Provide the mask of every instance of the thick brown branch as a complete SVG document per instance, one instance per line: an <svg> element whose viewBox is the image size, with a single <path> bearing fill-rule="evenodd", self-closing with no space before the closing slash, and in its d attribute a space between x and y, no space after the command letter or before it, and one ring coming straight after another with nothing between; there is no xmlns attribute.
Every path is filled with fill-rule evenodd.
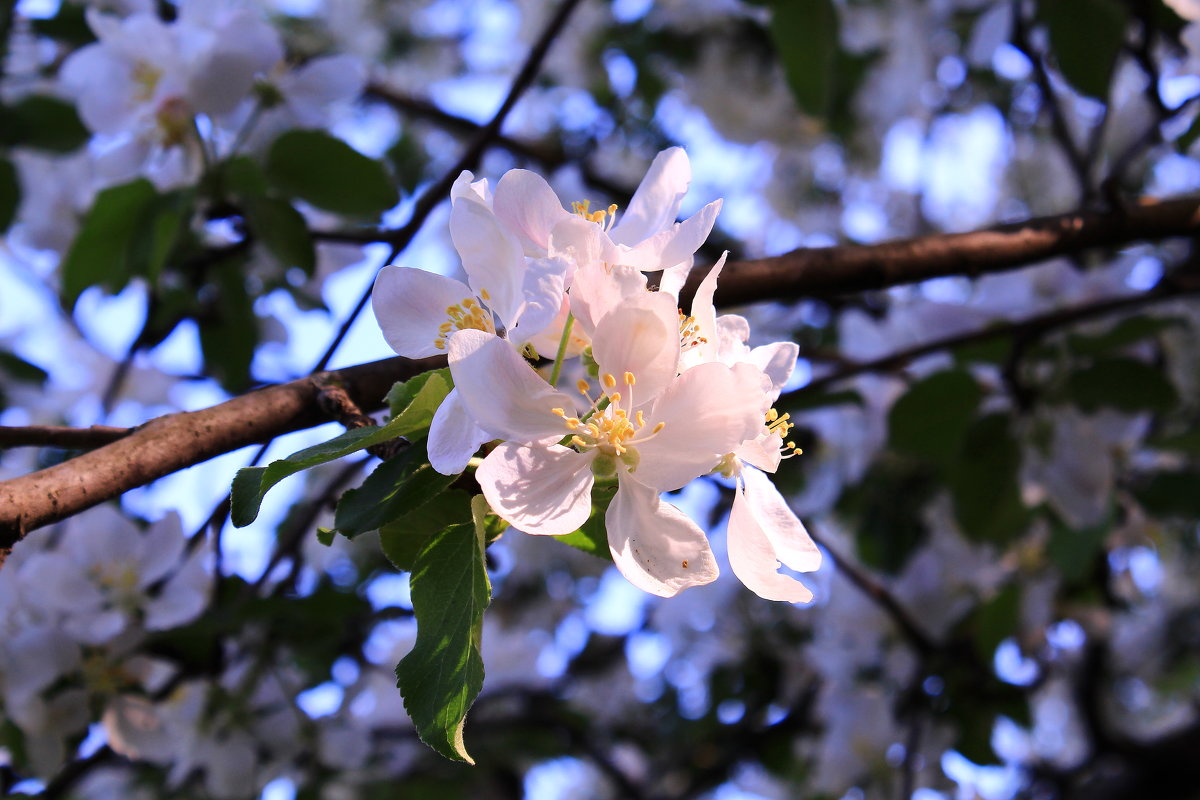
<svg viewBox="0 0 1200 800"><path fill-rule="evenodd" d="M952 275L972 276L1013 269L1065 254L1074 254L1089 248L1122 245L1138 241L1200 234L1200 196L1165 200L1145 199L1123 211L1075 213L1043 217L966 233L930 235L869 246L847 245L816 249L801 249L780 256L729 263L721 274L716 300L719 305L728 306L774 299L787 301L803 297L836 295L888 287ZM690 300L704 274L697 269L690 277L682 295Z"/></svg>
<svg viewBox="0 0 1200 800"><path fill-rule="evenodd" d="M37 472L0 483L0 553L5 551L29 530L65 518L135 488L223 453L330 420L320 409L318 381L336 380L361 409L372 410L382 407L385 394L394 382L445 364L444 359L413 360L392 358L261 389L201 411L170 414L148 422L116 442Z"/></svg>
<svg viewBox="0 0 1200 800"><path fill-rule="evenodd" d="M90 449L105 445L127 436L133 430L129 428L96 425L88 428L78 428L59 426L22 426L18 427L0 426L0 449L21 446L47 446L68 449Z"/></svg>
<svg viewBox="0 0 1200 800"><path fill-rule="evenodd" d="M1148 201L1121 212L1059 215L971 233L930 236L873 246L848 246L799 251L779 257L730 263L723 272L717 298L720 305L845 293L957 274L974 275L1013 268L1085 248L1200 233L1200 197L1155 202ZM204 411L170 415L151 421L123 439L54 467L0 483L0 550L8 547L27 531L61 519L171 473L223 453L328 420L317 405L317 389L310 378L254 392ZM338 375L357 404L366 411L378 409L391 382L445 364L441 358L419 362L391 359L339 371ZM701 275L689 281L692 293Z"/></svg>

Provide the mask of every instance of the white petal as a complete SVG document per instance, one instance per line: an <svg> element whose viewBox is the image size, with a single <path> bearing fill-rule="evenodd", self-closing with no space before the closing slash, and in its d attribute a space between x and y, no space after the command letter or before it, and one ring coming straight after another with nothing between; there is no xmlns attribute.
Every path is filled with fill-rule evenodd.
<svg viewBox="0 0 1200 800"><path fill-rule="evenodd" d="M771 381L771 388L772 400L776 399L794 370L800 349L797 344L790 342L776 342L755 348L749 352L749 361L763 371Z"/></svg>
<svg viewBox="0 0 1200 800"><path fill-rule="evenodd" d="M748 365L737 365L745 369L732 369L720 363L710 362L689 369L672 382L645 415L648 428L662 421L664 428L648 440L635 446L640 459L636 474L638 479L663 491L678 489L692 479L710 471L722 456L732 451L745 440L757 437L763 425L762 391L758 381L762 374Z"/></svg>
<svg viewBox="0 0 1200 800"><path fill-rule="evenodd" d="M754 469L744 469L742 473L747 498L754 515L770 540L776 555L786 566L798 572L812 572L820 567L822 558L820 552L802 524L766 475Z"/></svg>
<svg viewBox="0 0 1200 800"><path fill-rule="evenodd" d="M617 389L625 398L626 403L632 395L634 405L642 405L660 394L675 377L679 358L680 343L678 310L673 299L668 295L646 292L628 300L600 320L593 337L593 354L602 375L610 372L617 380ZM625 387L622 376L629 371L637 380L633 387Z"/></svg>
<svg viewBox="0 0 1200 800"><path fill-rule="evenodd" d="M525 263L521 246L516 237L505 228L485 204L475 199L465 197L453 201L449 225L452 239L468 277L468 282L476 296L485 297L489 306L508 324L514 319L523 301L522 288L525 270Z"/></svg>
<svg viewBox="0 0 1200 800"><path fill-rule="evenodd" d="M570 297L564 295L558 312L553 320L541 332L530 338L529 342L537 349L538 353L548 358L554 357L560 344L563 330L568 315L571 311ZM586 347L590 346L591 340L580 321L576 319L572 325L565 356L571 358L579 356Z"/></svg>
<svg viewBox="0 0 1200 800"><path fill-rule="evenodd" d="M619 488L610 505L605 518L610 549L615 564L630 583L648 593L670 598L687 587L710 583L718 576L719 570L705 534L699 526L673 505L662 501L656 490L621 472L619 476Z"/></svg>
<svg viewBox="0 0 1200 800"><path fill-rule="evenodd" d="M139 559L139 586L143 588L149 586L168 574L181 561L186 544L178 512L171 512L150 526L142 536L138 537L140 554Z"/></svg>
<svg viewBox="0 0 1200 800"><path fill-rule="evenodd" d="M435 413L427 439L427 449L431 466L440 473L446 475L457 475L466 468L470 459L483 443L495 438L477 425L464 404L456 387L446 397Z"/></svg>
<svg viewBox="0 0 1200 800"><path fill-rule="evenodd" d="M631 246L639 243L672 225L678 216L679 209L692 177L690 165L685 151L677 146L658 153L638 188L610 234L615 243Z"/></svg>
<svg viewBox="0 0 1200 800"><path fill-rule="evenodd" d="M678 303L679 294L687 279L693 267L693 259L688 259L678 264L664 269L659 281L659 291L674 297Z"/></svg>
<svg viewBox="0 0 1200 800"><path fill-rule="evenodd" d="M788 602L810 602L813 598L813 593L801 583L790 576L779 573L780 562L775 547L753 509L754 500L744 495L740 486L734 498L729 520L727 547L731 569L745 586L764 599ZM792 519L803 534L803 528L793 515Z"/></svg>
<svg viewBox="0 0 1200 800"><path fill-rule="evenodd" d="M197 550L163 588L160 593L146 604L144 625L147 630L164 630L180 626L192 621L205 609L208 603L211 578L204 564L205 556L202 550Z"/></svg>
<svg viewBox="0 0 1200 800"><path fill-rule="evenodd" d="M526 170L514 169L505 173L496 186L494 206L496 215L516 233L522 242L526 254L532 257L547 256L551 231L558 222L573 215L565 210L551 187L541 176Z"/></svg>
<svg viewBox="0 0 1200 800"><path fill-rule="evenodd" d="M419 269L386 265L380 272L376 279L372 293L372 309L388 344L397 354L410 358L423 358L445 352L434 344L439 337L439 326L448 320L447 308L475 296L469 287L459 281Z"/></svg>
<svg viewBox="0 0 1200 800"><path fill-rule="evenodd" d="M573 414L574 402L572 398L551 388L513 348L509 342L482 331L465 330L456 333L449 342L448 349L450 367L456 387L467 409L480 427L501 437L521 442L532 442L550 437L559 438L568 432L561 419L551 411L560 407L567 414Z"/></svg>
<svg viewBox="0 0 1200 800"><path fill-rule="evenodd" d="M780 446L782 442L779 436L766 430L765 425L763 430L757 438L745 441L732 451L740 459L766 472L773 473L777 471L782 458L782 452Z"/></svg>
<svg viewBox="0 0 1200 800"><path fill-rule="evenodd" d="M486 178L474 181L473 173L465 169L460 174L452 186L450 194L452 201L461 198L477 199L490 209L492 206L492 196L488 188L488 182Z"/></svg>
<svg viewBox="0 0 1200 800"><path fill-rule="evenodd" d="M693 299L691 307L691 314L695 319L702 339L693 349L699 352L701 361L715 360L720 341L716 324L716 316L714 298L718 278L724 266L728 254L726 250L717 262L709 271L701 282Z"/></svg>
<svg viewBox="0 0 1200 800"><path fill-rule="evenodd" d="M523 284L523 306L517 317L508 327L509 339L519 346L543 330L554 320L565 299L564 286L568 262L559 258L528 259Z"/></svg>
<svg viewBox="0 0 1200 800"><path fill-rule="evenodd" d="M719 316L716 320L716 325L718 333L718 358L725 363L734 363L749 359L750 350L746 345L750 335L750 329L749 322L743 317L739 315L728 314Z"/></svg>
<svg viewBox="0 0 1200 800"><path fill-rule="evenodd" d="M485 459L476 472L476 477L491 508L499 516L526 533L544 535L561 535L577 530L591 514L591 490L594 480L591 468L591 457L559 445L545 447L520 445L506 442L496 447Z"/></svg>
<svg viewBox="0 0 1200 800"><path fill-rule="evenodd" d="M691 258L708 237L722 206L722 200L717 200L707 205L689 219L660 232L630 249L606 255L606 260L638 267L645 271L660 270L681 263Z"/></svg>
<svg viewBox="0 0 1200 800"><path fill-rule="evenodd" d="M589 335L594 334L597 325L602 318L632 298L646 293L647 280L644 274L634 267L616 266L606 266L598 261L580 265L574 274L570 291L571 310L583 331Z"/></svg>

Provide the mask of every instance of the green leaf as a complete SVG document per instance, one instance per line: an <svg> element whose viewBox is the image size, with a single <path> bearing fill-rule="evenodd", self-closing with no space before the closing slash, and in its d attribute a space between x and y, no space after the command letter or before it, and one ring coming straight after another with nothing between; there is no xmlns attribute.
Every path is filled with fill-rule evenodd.
<svg viewBox="0 0 1200 800"><path fill-rule="evenodd" d="M934 374L913 385L893 406L889 415L889 445L899 452L940 464L947 464L958 454L965 434L982 400L982 391L974 378L968 372L961 370L949 370Z"/></svg>
<svg viewBox="0 0 1200 800"><path fill-rule="evenodd" d="M1178 471L1157 473L1135 488L1134 493L1140 503L1154 515L1177 517L1193 521L1200 517L1200 472L1182 470Z"/></svg>
<svg viewBox="0 0 1200 800"><path fill-rule="evenodd" d="M427 165L428 157L419 139L406 130L387 151L386 156L401 187L411 194L424 178Z"/></svg>
<svg viewBox="0 0 1200 800"><path fill-rule="evenodd" d="M181 237L187 231L194 205L194 192L190 189L180 189L158 197L153 215L147 220L147 227L141 234L134 237L131 243L131 263L137 274L145 275L152 283L156 283Z"/></svg>
<svg viewBox="0 0 1200 800"><path fill-rule="evenodd" d="M76 150L88 141L90 134L81 121L73 104L67 101L47 95L28 95L12 105L2 109L0 116L0 135L9 146L20 146L58 153L64 153Z"/></svg>
<svg viewBox="0 0 1200 800"><path fill-rule="evenodd" d="M153 186L148 180L140 178L129 183L104 189L98 195L61 264L61 287L64 303L71 308L81 294L88 286L101 285L114 292L119 291L133 275L143 271L136 262L135 244L144 229L158 196Z"/></svg>
<svg viewBox="0 0 1200 800"><path fill-rule="evenodd" d="M989 338L956 347L952 352L956 363L961 364L981 363L990 364L1003 364L1010 358L1012 347L1011 337L997 335Z"/></svg>
<svg viewBox="0 0 1200 800"><path fill-rule="evenodd" d="M418 553L411 578L411 595L418 628L414 649L397 665L396 674L404 705L422 741L447 758L474 764L463 743L465 715L483 687L484 667L480 649L483 612L489 602L491 589L485 566L483 527L472 523L449 526L434 536Z"/></svg>
<svg viewBox="0 0 1200 800"><path fill-rule="evenodd" d="M901 570L911 555L927 539L927 527L923 516L927 505L940 485L932 468L921 462L886 453L871 465L860 484L844 492L838 503L838 510L853 517L856 533L855 546L861 560L870 567L894 574Z"/></svg>
<svg viewBox="0 0 1200 800"><path fill-rule="evenodd" d="M246 221L251 232L284 267L298 267L310 276L315 272L316 256L313 242L305 218L287 201L277 198L262 196L251 196L243 200Z"/></svg>
<svg viewBox="0 0 1200 800"><path fill-rule="evenodd" d="M806 0L802 3L791 0L771 0L768 4L771 10L769 32L787 81L800 109L807 114L825 118L829 109L834 87L834 64L839 48L839 26L836 8L832 0Z"/></svg>
<svg viewBox="0 0 1200 800"><path fill-rule="evenodd" d="M231 194L244 202L256 197L265 196L269 190L267 179L257 162L245 156L238 156L226 160L215 166L205 177L205 181L202 185L203 190L211 194L214 200L227 199L227 195Z"/></svg>
<svg viewBox="0 0 1200 800"><path fill-rule="evenodd" d="M380 530L381 547L385 555L398 570L411 571L414 567L417 555L435 535L449 526L471 522L471 495L460 489L450 489L439 494L428 502L382 526Z"/></svg>
<svg viewBox="0 0 1200 800"><path fill-rule="evenodd" d="M53 17L42 19L33 19L30 26L38 35L56 39L75 46L85 45L95 40L95 36L86 20L84 4L69 1L60 3L57 13Z"/></svg>
<svg viewBox="0 0 1200 800"><path fill-rule="evenodd" d="M1104 406L1127 412L1151 411L1163 412L1173 408L1179 399L1176 391L1161 370L1149 364L1132 358L1116 357L1099 361L1070 375L1066 387L1067 397L1083 411L1091 413Z"/></svg>
<svg viewBox="0 0 1200 800"><path fill-rule="evenodd" d="M37 384L44 384L49 374L40 367L8 351L0 350L0 371L12 380Z"/></svg>
<svg viewBox="0 0 1200 800"><path fill-rule="evenodd" d="M14 220L20 204L21 194L21 187L17 170L10 160L0 157L0 233L6 232Z"/></svg>
<svg viewBox="0 0 1200 800"><path fill-rule="evenodd" d="M332 546L333 540L337 533L337 531L333 529L318 527L316 536L318 543L327 547Z"/></svg>
<svg viewBox="0 0 1200 800"><path fill-rule="evenodd" d="M1147 443L1154 448L1184 453L1192 455L1200 455L1200 428L1190 428L1179 433L1154 436L1148 439Z"/></svg>
<svg viewBox="0 0 1200 800"><path fill-rule="evenodd" d="M1051 526L1049 539L1046 546L1046 555L1057 568L1066 582L1071 583L1081 581L1089 574L1095 563L1096 557L1101 551L1110 529L1108 521L1081 529L1074 529L1056 519Z"/></svg>
<svg viewBox="0 0 1200 800"><path fill-rule="evenodd" d="M1038 0L1037 14L1048 29L1050 48L1063 75L1072 86L1083 94L1102 100L1107 99L1110 80L1124 40L1128 11L1119 0Z"/></svg>
<svg viewBox="0 0 1200 800"><path fill-rule="evenodd" d="M409 433L404 434L414 441L425 437L437 409L453 387L453 380L447 367L422 373L407 381L397 383L390 389L386 398L393 419L402 419Z"/></svg>
<svg viewBox="0 0 1200 800"><path fill-rule="evenodd" d="M863 406L864 402L860 394L855 390L845 390L830 392L807 392L802 388L796 391L787 393L781 396L775 407L782 412L795 413L811 409L850 404Z"/></svg>
<svg viewBox="0 0 1200 800"><path fill-rule="evenodd" d="M455 476L442 475L431 467L424 447L416 445L379 465L359 488L346 491L337 504L334 527L348 538L370 531L375 530L436 497L455 480Z"/></svg>
<svg viewBox="0 0 1200 800"><path fill-rule="evenodd" d="M1020 596L1016 584L1011 583L1006 585L992 598L975 609L971 623L973 630L972 643L982 663L990 664L1000 643L1015 632L1019 620Z"/></svg>
<svg viewBox="0 0 1200 800"><path fill-rule="evenodd" d="M259 337L258 319L253 310L253 301L246 289L243 257L234 257L209 268L218 289L217 295L207 306L199 323L200 342L207 370L218 379L224 389L232 393L244 392L252 383L251 368Z"/></svg>
<svg viewBox="0 0 1200 800"><path fill-rule="evenodd" d="M553 537L570 546L595 556L612 561L612 555L609 547L605 519L605 514L616 492L617 486L613 484L605 484L595 483L592 492L592 514L579 530L563 535Z"/></svg>
<svg viewBox="0 0 1200 800"><path fill-rule="evenodd" d="M332 212L355 217L376 218L399 202L399 194L382 163L364 156L342 141L322 132L313 130L292 130L278 137L272 145L267 158L267 176L271 183L286 195L300 198L318 207Z"/></svg>
<svg viewBox="0 0 1200 800"><path fill-rule="evenodd" d="M384 426L368 426L348 431L329 441L304 449L264 467L249 467L239 470L234 479L231 497L231 519L236 527L246 526L257 517L262 500L267 491L283 479L302 470L332 461L374 445L402 436L417 441L427 433L428 420L432 418L431 403L435 409L450 389L438 370L415 376L408 383L417 383L419 387L406 408Z"/></svg>
<svg viewBox="0 0 1200 800"><path fill-rule="evenodd" d="M1067 344L1071 351L1077 355L1092 357L1105 355L1156 335L1165 330L1182 324L1182 319L1171 317L1138 316L1124 319L1109 330L1099 334L1072 334L1067 337Z"/></svg>
<svg viewBox="0 0 1200 800"><path fill-rule="evenodd" d="M966 433L959 458L948 474L956 518L964 534L971 540L1005 544L1024 530L1028 520L1028 514L1022 502L1018 480L1021 457L1019 445L1010 434L1008 416L993 413L976 421Z"/></svg>

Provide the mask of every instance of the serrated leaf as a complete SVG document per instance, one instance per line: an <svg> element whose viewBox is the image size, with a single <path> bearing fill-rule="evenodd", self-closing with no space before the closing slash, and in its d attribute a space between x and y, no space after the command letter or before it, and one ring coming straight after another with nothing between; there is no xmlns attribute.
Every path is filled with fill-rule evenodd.
<svg viewBox="0 0 1200 800"><path fill-rule="evenodd" d="M160 196L154 206L154 213L147 221L146 229L139 235L135 235L131 245L131 263L136 271L155 283L169 259L183 233L187 230L193 209L194 193L191 189L180 189Z"/></svg>
<svg viewBox="0 0 1200 800"><path fill-rule="evenodd" d="M958 454L965 434L982 400L982 391L974 378L968 372L961 370L949 370L934 374L916 383L893 405L888 418L890 446L899 452L945 465Z"/></svg>
<svg viewBox="0 0 1200 800"><path fill-rule="evenodd" d="M1000 544L1007 543L1024 530L1029 517L1021 498L1018 477L1021 461L1021 450L1009 431L1009 419L1001 414L992 414L976 421L965 434L959 457L948 474L956 519L964 534L973 541L988 541Z"/></svg>
<svg viewBox="0 0 1200 800"><path fill-rule="evenodd" d="M483 612L490 600L491 586L486 572L483 530L474 523L451 525L432 537L417 556L410 583L413 608L417 623L417 639L412 651L397 665L396 674L405 707L421 740L446 758L474 764L462 741L466 713L483 687L484 665L480 650Z"/></svg>
<svg viewBox="0 0 1200 800"><path fill-rule="evenodd" d="M0 233L6 232L13 222L20 204L21 194L21 187L19 178L16 168L8 158L0 158Z"/></svg>
<svg viewBox="0 0 1200 800"><path fill-rule="evenodd" d="M318 527L316 537L319 544L328 547L332 546L333 540L337 533L337 531L333 529Z"/></svg>
<svg viewBox="0 0 1200 800"><path fill-rule="evenodd" d="M829 109L834 87L834 64L839 48L839 28L837 11L832 0L807 0L801 3L790 0L774 0L768 4L772 11L768 28L778 58L789 86L801 110L813 116L825 117Z"/></svg>
<svg viewBox="0 0 1200 800"><path fill-rule="evenodd" d="M251 196L243 200L246 221L251 232L284 267L298 267L310 276L315 272L316 256L311 234L304 218L288 201L277 198L262 196Z"/></svg>
<svg viewBox="0 0 1200 800"><path fill-rule="evenodd" d="M259 337L258 319L253 310L253 301L246 289L243 258L237 257L209 267L218 291L199 321L199 337L207 371L215 377L228 392L235 393L244 391L252 384L251 368Z"/></svg>
<svg viewBox="0 0 1200 800"><path fill-rule="evenodd" d="M1127 8L1118 0L1040 0L1037 5L1037 15L1047 26L1050 48L1063 75L1072 86L1083 94L1102 100L1107 99L1109 86L1117 58L1123 45L1128 15Z"/></svg>
<svg viewBox="0 0 1200 800"><path fill-rule="evenodd" d="M410 446L406 451L379 465L359 488L346 491L337 504L334 527L348 538L377 529L436 497L454 481L455 477L440 474L430 466L425 448L421 446Z"/></svg>
<svg viewBox="0 0 1200 800"><path fill-rule="evenodd" d="M412 432L409 438L414 440L425 437L437 409L453 387L453 381L448 367L423 373L403 382L396 382L385 397L394 420L401 417Z"/></svg>
<svg viewBox="0 0 1200 800"><path fill-rule="evenodd" d="M62 99L46 95L29 95L2 109L0 117L0 133L8 146L19 146L57 153L64 153L76 150L88 141L90 134L81 121L74 105Z"/></svg>
<svg viewBox="0 0 1200 800"><path fill-rule="evenodd" d="M61 265L61 289L64 302L70 308L87 287L101 284L113 292L119 291L133 275L143 271L136 262L133 245L144 229L158 195L149 180L139 178L129 183L104 189L97 195Z"/></svg>
<svg viewBox="0 0 1200 800"><path fill-rule="evenodd" d="M268 154L266 172L271 183L282 193L302 199L322 209L353 217L376 218L399 202L399 194L383 164L360 153L341 140L317 130L291 130L279 136L272 145Z"/></svg>
<svg viewBox="0 0 1200 800"><path fill-rule="evenodd" d="M348 431L326 442L304 449L264 467L249 467L239 470L234 479L231 497L231 519L236 527L247 525L257 517L262 500L267 491L283 479L302 470L332 461L374 445L402 436L417 441L427 433L428 420L433 416L428 407L438 405L449 390L439 371L431 371L414 377L408 383L416 383L419 387L406 408L384 426L368 426Z"/></svg>
<svg viewBox="0 0 1200 800"><path fill-rule="evenodd" d="M1142 411L1164 412L1174 407L1178 400L1177 392L1161 370L1149 364L1132 358L1115 357L1098 361L1090 366L1070 374L1067 383L1067 397L1083 411L1091 413L1104 406L1131 413Z"/></svg>
<svg viewBox="0 0 1200 800"><path fill-rule="evenodd" d="M411 571L418 555L428 541L439 532L452 525L471 522L471 495L460 489L451 489L441 493L426 503L386 524L380 528L381 547L385 555L398 570Z"/></svg>

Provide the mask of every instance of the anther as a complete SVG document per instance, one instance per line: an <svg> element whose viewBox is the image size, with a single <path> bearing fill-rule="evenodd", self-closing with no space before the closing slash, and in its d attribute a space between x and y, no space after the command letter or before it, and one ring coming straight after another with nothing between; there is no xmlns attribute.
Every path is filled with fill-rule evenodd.
<svg viewBox="0 0 1200 800"><path fill-rule="evenodd" d="M614 376L610 373L605 373L602 378L603 383L605 388L609 389L614 388L616 384L616 380Z"/></svg>
<svg viewBox="0 0 1200 800"><path fill-rule="evenodd" d="M613 404L619 404L621 400L621 395L619 392L615 392L610 395L610 399Z"/></svg>
<svg viewBox="0 0 1200 800"><path fill-rule="evenodd" d="M652 430L652 434L656 434L662 430L665 426L665 422L658 422Z"/></svg>
<svg viewBox="0 0 1200 800"><path fill-rule="evenodd" d="M627 371L624 374L624 384L631 386L635 385L636 380L634 375L631 372Z"/></svg>
<svg viewBox="0 0 1200 800"><path fill-rule="evenodd" d="M585 380L581 379L577 381L577 390L582 394L586 396L589 392L589 388L588 384Z"/></svg>

